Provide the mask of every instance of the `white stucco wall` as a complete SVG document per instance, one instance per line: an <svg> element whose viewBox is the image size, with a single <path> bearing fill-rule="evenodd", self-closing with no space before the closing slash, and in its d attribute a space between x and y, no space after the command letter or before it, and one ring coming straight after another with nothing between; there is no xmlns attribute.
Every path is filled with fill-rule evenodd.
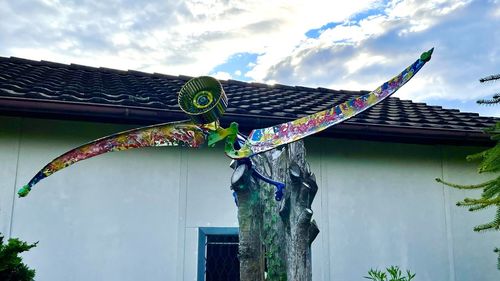
<svg viewBox="0 0 500 281"><path fill-rule="evenodd" d="M153 148L110 153L76 164L40 182L26 199L15 198L15 191L30 179L48 161L71 148L88 141L129 127L109 124L0 117L0 232L29 241L41 241L37 247L25 255L26 262L37 270L37 280L196 280L197 266L198 227L209 226L237 227L236 210L229 188L230 168L221 148L194 150L174 148ZM454 205L458 200L475 193L448 189L434 182L434 178L443 176L448 180L464 183L479 181L474 164L465 163L464 156L478 149L459 147L431 146L313 138L307 140L308 158L317 177L320 188L313 207L321 232L313 245L314 280L361 280L369 268L399 265L417 273L417 280L500 280L500 271L496 270L496 258L491 249L500 242L498 233L475 234L470 228L493 217L493 210L472 214Z"/></svg>

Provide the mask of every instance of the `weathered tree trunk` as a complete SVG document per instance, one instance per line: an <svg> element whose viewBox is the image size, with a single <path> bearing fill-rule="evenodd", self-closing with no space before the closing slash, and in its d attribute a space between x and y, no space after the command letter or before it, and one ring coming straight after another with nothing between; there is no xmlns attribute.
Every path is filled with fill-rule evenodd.
<svg viewBox="0 0 500 281"><path fill-rule="evenodd" d="M263 242L265 247L265 251L267 270L267 280L272 281L287 281L286 256L286 250L285 245L286 236L285 227L279 215L280 206L283 201L275 201L276 186L259 181L261 188L261 197L263 201L264 208L263 217ZM257 169L264 175L276 181L285 182L286 174L286 147L282 147L268 152L257 155L252 158L253 165Z"/></svg>
<svg viewBox="0 0 500 281"><path fill-rule="evenodd" d="M282 207L280 211L280 216L286 229L287 274L288 280L301 280L308 281L312 280L311 251L311 244L319 233L319 230L316 223L312 218L313 213L311 206L318 189L315 177L310 171L309 166L305 159L305 148L302 141L288 145L287 157L288 171L286 179L287 189Z"/></svg>
<svg viewBox="0 0 500 281"><path fill-rule="evenodd" d="M257 263L262 265L262 255L256 254L249 255L241 253L262 253L262 245L265 245L265 254L267 265L267 280L310 281L312 277L311 264L311 244L319 233L319 229L312 217L311 205L318 189L314 175L310 171L309 166L305 159L305 148L302 141L298 141L287 146L254 156L252 160L254 168L268 177L286 184L285 195L281 202L275 201L275 187L253 178L250 171L244 167L236 168L232 178L232 187L237 191L239 204L238 216L240 227L240 280L245 281L262 280L262 275L253 275L247 279L250 264L254 265L252 269L258 269Z"/></svg>
<svg viewBox="0 0 500 281"><path fill-rule="evenodd" d="M245 164L243 164L236 168L231 181L231 186L237 195L239 230L239 246L238 255L240 263L240 280L249 280L264 281L264 256L263 245L261 241L262 225L262 203L260 197L259 186L255 179L252 179L251 172Z"/></svg>

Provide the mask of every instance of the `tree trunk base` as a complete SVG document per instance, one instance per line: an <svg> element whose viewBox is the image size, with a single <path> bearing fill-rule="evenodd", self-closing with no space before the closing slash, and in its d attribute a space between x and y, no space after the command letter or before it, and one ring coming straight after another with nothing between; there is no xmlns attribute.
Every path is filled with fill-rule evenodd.
<svg viewBox="0 0 500 281"><path fill-rule="evenodd" d="M239 251L240 265L240 280L247 281L264 280L264 255L266 259L267 271L267 280L287 280L308 281L312 280L311 245L319 233L319 229L316 223L312 218L313 214L311 206L318 189L315 176L311 172L305 157L306 153L302 140L280 148L251 157L253 168L268 177L285 183L286 187L282 201L275 201L275 187L254 178L250 169L240 166L236 167L231 182L238 199L238 217L240 228L240 247Z"/></svg>

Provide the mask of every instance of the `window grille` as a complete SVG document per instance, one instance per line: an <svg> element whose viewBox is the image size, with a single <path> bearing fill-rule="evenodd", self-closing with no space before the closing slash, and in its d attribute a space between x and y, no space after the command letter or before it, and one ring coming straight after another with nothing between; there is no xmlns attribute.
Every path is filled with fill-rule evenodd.
<svg viewBox="0 0 500 281"><path fill-rule="evenodd" d="M201 281L239 281L238 239L237 228L200 228L199 235L199 239L198 280Z"/></svg>

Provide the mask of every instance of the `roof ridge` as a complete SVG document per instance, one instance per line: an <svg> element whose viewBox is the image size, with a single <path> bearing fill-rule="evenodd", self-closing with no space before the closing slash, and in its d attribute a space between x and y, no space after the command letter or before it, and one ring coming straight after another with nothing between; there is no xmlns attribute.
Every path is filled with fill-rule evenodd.
<svg viewBox="0 0 500 281"><path fill-rule="evenodd" d="M43 60L39 61L23 58L13 56L7 57L0 56L0 60L8 60L16 62L16 61L33 64L57 67L63 67L71 69L78 69L100 71L121 74L129 74L153 77L161 77L173 79L189 80L195 77L186 75L173 75L155 72L147 72L136 70L123 70L114 68L89 66L76 63L69 63L69 64L50 61ZM220 81L230 84L234 84L270 88L279 88L303 91L326 91L336 93L343 92L351 94L357 94L364 91L359 91L337 90L329 88L319 87L311 87L300 85L289 85L277 83L278 84L270 84L259 82L249 82L238 80L229 79L227 80L217 79Z"/></svg>
<svg viewBox="0 0 500 281"><path fill-rule="evenodd" d="M96 71L100 69L101 68L95 67L84 65L77 64L73 63L70 63L68 66L73 69L73 68L76 69L94 70L96 70Z"/></svg>
<svg viewBox="0 0 500 281"><path fill-rule="evenodd" d="M247 82L239 80L227 79L229 80L225 81L227 84L236 85L245 85L245 86L249 85L249 82Z"/></svg>
<svg viewBox="0 0 500 281"><path fill-rule="evenodd" d="M126 74L127 72L127 70L122 70L116 69L105 67L99 67L98 69L104 72L109 72L113 73Z"/></svg>
<svg viewBox="0 0 500 281"><path fill-rule="evenodd" d="M30 59L23 58L12 56L8 58L7 57L3 57L9 60L24 62L39 63L42 61L38 61Z"/></svg>

